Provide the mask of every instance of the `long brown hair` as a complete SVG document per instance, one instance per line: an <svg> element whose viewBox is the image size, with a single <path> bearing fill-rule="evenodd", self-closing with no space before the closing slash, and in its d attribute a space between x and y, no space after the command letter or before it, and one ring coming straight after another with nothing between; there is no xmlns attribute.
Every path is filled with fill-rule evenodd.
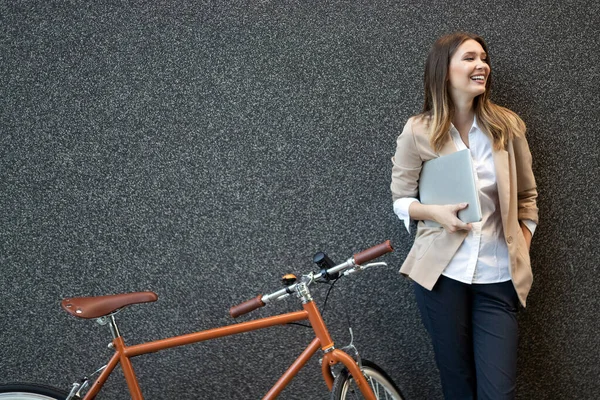
<svg viewBox="0 0 600 400"><path fill-rule="evenodd" d="M488 54L488 48L483 38L474 34L463 32L457 32L441 37L435 42L428 55L425 66L424 79L425 99L421 116L429 120L431 148L439 152L448 138L450 126L454 115L454 105L448 91L448 71L451 58L461 44L468 40L475 40L481 45L484 51ZM524 123L514 112L495 104L489 99L492 77L489 53L486 61L490 67L490 73L487 79L485 92L474 99L473 107L480 127L492 137L494 149L498 150L504 148L509 140L516 136L524 135L526 128Z"/></svg>

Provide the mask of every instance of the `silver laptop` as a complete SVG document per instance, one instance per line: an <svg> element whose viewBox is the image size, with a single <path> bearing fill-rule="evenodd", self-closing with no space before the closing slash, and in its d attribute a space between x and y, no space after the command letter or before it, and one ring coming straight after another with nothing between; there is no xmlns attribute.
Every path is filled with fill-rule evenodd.
<svg viewBox="0 0 600 400"><path fill-rule="evenodd" d="M423 164L419 181L419 191L420 203L428 205L440 205L464 203L468 203L468 207L458 212L458 218L465 223L477 222L481 221L482 216L478 193L475 182L473 165L469 149L465 149L427 161ZM426 221L427 226L441 226L433 221Z"/></svg>

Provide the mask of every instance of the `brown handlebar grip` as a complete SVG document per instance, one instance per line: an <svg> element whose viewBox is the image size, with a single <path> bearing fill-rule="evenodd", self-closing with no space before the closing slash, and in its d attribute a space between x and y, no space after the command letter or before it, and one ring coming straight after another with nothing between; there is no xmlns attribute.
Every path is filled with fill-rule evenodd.
<svg viewBox="0 0 600 400"><path fill-rule="evenodd" d="M394 250L391 244L390 239L384 242L363 251L354 255L353 257L356 264L359 265L372 260Z"/></svg>
<svg viewBox="0 0 600 400"><path fill-rule="evenodd" d="M266 304L262 300L262 295L258 295L258 296L254 298L237 305L231 307L229 311L231 317L236 318L242 315L264 306Z"/></svg>

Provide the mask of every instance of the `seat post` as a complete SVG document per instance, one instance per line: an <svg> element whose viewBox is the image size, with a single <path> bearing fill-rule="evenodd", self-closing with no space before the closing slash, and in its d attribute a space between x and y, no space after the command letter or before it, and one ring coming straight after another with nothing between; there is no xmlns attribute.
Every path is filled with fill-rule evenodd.
<svg viewBox="0 0 600 400"><path fill-rule="evenodd" d="M114 317L114 313L111 313L111 314L97 318L96 321L99 325L106 325L108 324L112 335L114 340L115 339L121 336Z"/></svg>
<svg viewBox="0 0 600 400"><path fill-rule="evenodd" d="M111 332L114 340L122 335L120 333L114 317L114 314L111 314L109 315L110 319L108 322Z"/></svg>

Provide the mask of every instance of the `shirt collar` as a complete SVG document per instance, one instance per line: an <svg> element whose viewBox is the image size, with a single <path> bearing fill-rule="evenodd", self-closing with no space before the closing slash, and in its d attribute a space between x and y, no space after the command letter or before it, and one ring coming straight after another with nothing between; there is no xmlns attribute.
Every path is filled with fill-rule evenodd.
<svg viewBox="0 0 600 400"><path fill-rule="evenodd" d="M450 131L451 137L458 151L459 150L468 149L462 140L458 131L452 123L451 122L451 126ZM479 130L480 132L481 130L477 122L477 118L475 115L474 118L472 126L469 131L469 133Z"/></svg>
<svg viewBox="0 0 600 400"><path fill-rule="evenodd" d="M473 131L474 129L476 130L480 130L481 132L481 129L477 122L477 118L475 114L472 125L469 132ZM457 134L458 132L455 126L454 126L452 122L450 126L451 128L451 132L452 130L456 131Z"/></svg>
<svg viewBox="0 0 600 400"><path fill-rule="evenodd" d="M473 124L471 129L476 128L474 129L480 130L481 130L481 129L478 124L476 114L474 117Z"/></svg>

